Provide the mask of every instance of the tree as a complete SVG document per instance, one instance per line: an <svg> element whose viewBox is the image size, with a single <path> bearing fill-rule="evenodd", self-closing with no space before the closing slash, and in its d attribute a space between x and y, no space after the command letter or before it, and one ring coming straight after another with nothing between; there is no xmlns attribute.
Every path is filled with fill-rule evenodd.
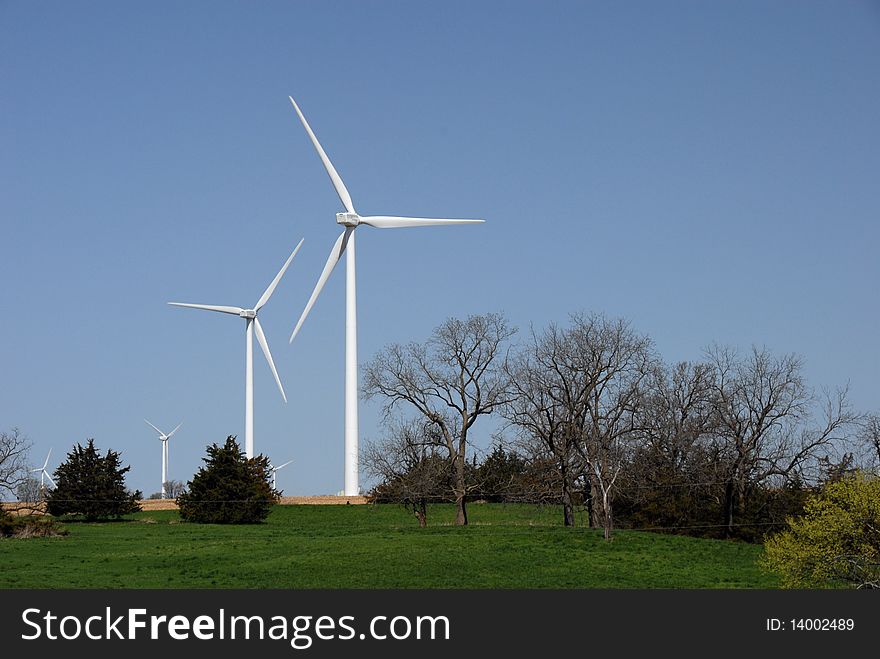
<svg viewBox="0 0 880 659"><path fill-rule="evenodd" d="M530 343L508 360L505 366L511 394L503 407L503 413L509 422L519 430L521 442L538 444L534 453L547 452L559 474L558 483L563 512L564 526L575 526L573 496L575 482L584 470L578 447L578 419L582 417L586 391L592 385L587 374L576 360L570 334L552 324L540 336L532 329Z"/></svg>
<svg viewBox="0 0 880 659"><path fill-rule="evenodd" d="M528 492L525 477L529 466L525 458L512 450L506 450L500 442L496 442L492 450L480 464L476 470L475 478L478 488L478 494L480 498L492 502L506 502L519 501L527 498Z"/></svg>
<svg viewBox="0 0 880 659"><path fill-rule="evenodd" d="M574 362L585 378L584 399L578 403L577 417L579 440L578 447L587 466L587 475L591 484L591 502L598 497L601 504L601 518L606 540L610 540L613 527L613 502L619 475L630 457L639 436L636 431L640 407L644 404L644 382L653 368L654 361L650 339L634 332L627 321L594 314L589 316L574 315L570 331ZM593 504L592 513L597 513L597 507Z"/></svg>
<svg viewBox="0 0 880 659"><path fill-rule="evenodd" d="M213 444L207 447L207 457L203 458L205 464L187 485L188 491L176 497L181 519L188 522L238 524L262 522L280 495L271 486L271 470L268 457L261 455L248 459L237 443L235 436L229 436L223 446Z"/></svg>
<svg viewBox="0 0 880 659"><path fill-rule="evenodd" d="M47 490L41 485L40 480L32 477L28 477L21 481L16 489L16 497L20 503L37 503L45 500Z"/></svg>
<svg viewBox="0 0 880 659"><path fill-rule="evenodd" d="M764 566L781 574L783 586L789 588L826 587L845 584L857 588L880 588L880 479L858 474L826 485L820 494L808 498L803 517L789 520L787 530L768 539L765 544Z"/></svg>
<svg viewBox="0 0 880 659"><path fill-rule="evenodd" d="M419 419L405 421L387 420L388 435L380 441L368 444L362 455L362 463L369 475L383 479L372 491L371 498L375 501L396 502L401 504L413 513L421 527L427 527L427 504L431 501L437 501L449 496L451 489L450 464L448 459L437 452L441 445L437 428L429 422Z"/></svg>
<svg viewBox="0 0 880 659"><path fill-rule="evenodd" d="M870 455L870 459L875 469L880 467L880 414L866 414L861 420L858 438L864 449L867 449Z"/></svg>
<svg viewBox="0 0 880 659"><path fill-rule="evenodd" d="M13 428L8 431L0 432L0 500L4 500L10 495L14 496L20 485L26 482L29 476L28 471L28 452L31 445L29 441L18 428Z"/></svg>
<svg viewBox="0 0 880 659"><path fill-rule="evenodd" d="M842 438L841 432L856 419L848 406L846 389L839 390L833 395L826 395L823 406L823 419L817 424L811 424L811 411L818 401L802 377L803 360L794 355L773 356L767 349L753 348L747 357L741 359L733 349L713 346L706 352L714 371L712 382L716 437L719 443L721 474L724 484L724 520L728 537L733 535L736 516L741 512L750 487L775 478L783 481L795 475L804 477L803 469Z"/></svg>
<svg viewBox="0 0 880 659"><path fill-rule="evenodd" d="M450 318L434 330L430 339L424 344L411 343L406 346L395 344L386 347L366 366L364 394L367 399L380 395L385 401L385 414L390 415L397 404L406 403L437 429L438 441L447 452L452 468L457 525L467 524L466 499L469 489L467 481L467 460L468 434L479 417L493 413L506 400L507 382L501 366L507 343L515 332L501 314L471 315L465 320Z"/></svg>
<svg viewBox="0 0 880 659"><path fill-rule="evenodd" d="M656 364L647 381L647 391L636 422L640 439L620 486L630 510L630 521L649 527L674 528L706 526L717 523L716 490L718 456L710 442L713 419L712 384L713 370L708 364L681 362L674 365Z"/></svg>
<svg viewBox="0 0 880 659"><path fill-rule="evenodd" d="M76 444L68 455L66 460L55 470L54 477L56 488L47 495L47 510L52 516L71 515L80 515L91 521L101 519L116 518L141 510L137 502L141 497L140 492L131 493L125 488L124 479L131 466L122 467L119 453L108 449L106 455L101 456L95 447L93 439L89 439L86 446Z"/></svg>
<svg viewBox="0 0 880 659"><path fill-rule="evenodd" d="M186 491L186 485L182 481L174 480L170 480L165 483L165 491L168 498L176 498Z"/></svg>

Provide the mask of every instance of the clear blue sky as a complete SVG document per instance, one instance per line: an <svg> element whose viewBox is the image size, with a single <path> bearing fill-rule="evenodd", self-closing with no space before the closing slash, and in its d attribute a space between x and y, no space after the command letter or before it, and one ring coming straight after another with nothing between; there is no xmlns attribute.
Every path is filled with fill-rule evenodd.
<svg viewBox="0 0 880 659"><path fill-rule="evenodd" d="M361 213L487 218L485 226L381 231L363 228L358 233L360 354L362 364L387 342L421 340L447 316L502 310L523 332L580 310L624 316L653 339L666 360L696 359L711 341L800 353L814 387L849 384L857 409L880 410L878 327L880 180L880 7L877 2L792 0L785 2L149 2L0 2L0 356L0 428L19 426L34 440L34 463L53 447L52 469L73 443L93 436L99 447L119 449L132 468L128 482L148 494L159 489L160 445L142 418L166 428L185 422L171 445L171 478L189 479L209 443L243 433L244 321L165 305L170 300L252 306L301 236L306 242L261 317L290 401L284 406L258 348L255 354L256 448L277 461L296 459L278 478L287 494L332 493L342 487L344 269L336 271L294 345L288 338L338 232L333 215L342 208L288 100L294 94L347 184ZM379 405L361 404L361 436L379 435Z"/></svg>

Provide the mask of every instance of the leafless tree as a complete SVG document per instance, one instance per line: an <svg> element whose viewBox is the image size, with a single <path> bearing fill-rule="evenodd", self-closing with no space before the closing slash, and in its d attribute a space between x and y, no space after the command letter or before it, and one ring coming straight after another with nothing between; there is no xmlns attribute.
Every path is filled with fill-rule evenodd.
<svg viewBox="0 0 880 659"><path fill-rule="evenodd" d="M28 468L28 453L31 443L18 428L13 428L8 431L0 432L0 500L15 497L19 486L29 478Z"/></svg>
<svg viewBox="0 0 880 659"><path fill-rule="evenodd" d="M186 485L184 482L176 480L170 480L165 483L165 487L166 497L174 499L186 491Z"/></svg>
<svg viewBox="0 0 880 659"><path fill-rule="evenodd" d="M681 362L671 366L659 364L654 368L650 376L645 404L640 411L640 432L649 448L675 471L680 470L693 446L703 438L709 429L713 417L712 394L712 382L713 372L710 364Z"/></svg>
<svg viewBox="0 0 880 659"><path fill-rule="evenodd" d="M581 414L587 391L592 385L590 379L573 357L574 347L569 333L552 324L539 336L533 329L529 343L505 364L511 392L510 398L503 407L504 417L520 432L520 442L527 445L531 442L538 444L530 452L539 456L545 452L557 471L565 526L575 526L573 495L576 480L581 476L584 466L578 446L579 437L577 420Z"/></svg>
<svg viewBox="0 0 880 659"><path fill-rule="evenodd" d="M491 414L506 400L508 387L501 364L505 357L508 341L515 332L501 314L472 315L465 320L451 318L435 329L428 341L422 344L412 343L405 346L394 344L385 348L365 368L364 394L366 398L381 396L385 402L385 414L390 414L399 403L408 404L438 430L452 465L454 495L457 509L456 524L467 524L466 499L467 492L466 463L469 431L480 416Z"/></svg>
<svg viewBox="0 0 880 659"><path fill-rule="evenodd" d="M609 319L602 315L572 315L570 327L562 329L552 325L539 336L533 330L531 343L507 363L512 395L504 410L506 418L528 436L540 442L550 454L560 473L564 522L567 526L575 524L572 497L575 482L582 477L589 483L588 498L592 521L604 525L606 538L610 538L613 527L613 501L616 482L634 441L636 414L644 395L642 383L650 371L652 358L649 339L635 333L626 321Z"/></svg>
<svg viewBox="0 0 880 659"><path fill-rule="evenodd" d="M570 330L574 361L583 372L590 386L586 389L579 420L580 439L578 447L586 464L593 499L598 498L601 505L601 519L606 539L610 539L613 528L613 502L617 480L624 465L630 457L638 438L637 427L638 413L645 396L645 381L652 369L654 360L650 338L635 333L625 319L609 319L602 315L573 315ZM593 513L598 511L594 504Z"/></svg>
<svg viewBox="0 0 880 659"><path fill-rule="evenodd" d="M449 494L450 476L450 464L448 458L438 453L443 448L443 439L436 426L423 418L406 420L390 419L386 421L387 434L383 439L367 444L361 456L361 463L368 474L381 480L375 491L384 497L390 497L412 511L421 527L427 526L427 503Z"/></svg>
<svg viewBox="0 0 880 659"><path fill-rule="evenodd" d="M16 497L20 503L38 503L44 501L46 496L46 488L41 485L40 480L32 477L27 477L21 481L16 489Z"/></svg>
<svg viewBox="0 0 880 659"><path fill-rule="evenodd" d="M723 458L724 502L724 520L728 535L732 535L735 518L750 484L763 483L773 478L785 479L797 474L803 477L805 468L823 452L832 449L855 418L849 407L845 389L826 395L821 405L823 418L817 423L812 423L811 412L819 402L802 377L803 360L792 354L776 357L767 350L754 347L743 359L731 348L713 346L706 351L713 368L713 403L715 410L715 430Z"/></svg>
<svg viewBox="0 0 880 659"><path fill-rule="evenodd" d="M873 413L864 415L860 420L858 438L862 448L867 450L871 455L870 459L875 468L880 468L880 414Z"/></svg>
<svg viewBox="0 0 880 659"><path fill-rule="evenodd" d="M713 371L710 365L702 363L681 362L673 365L657 363L646 382L647 390L636 421L639 437L638 446L621 487L637 508L644 511L643 521L654 526L680 526L689 524L708 504L707 498L712 498L717 477L713 466L717 463L710 441L714 416L712 379Z"/></svg>

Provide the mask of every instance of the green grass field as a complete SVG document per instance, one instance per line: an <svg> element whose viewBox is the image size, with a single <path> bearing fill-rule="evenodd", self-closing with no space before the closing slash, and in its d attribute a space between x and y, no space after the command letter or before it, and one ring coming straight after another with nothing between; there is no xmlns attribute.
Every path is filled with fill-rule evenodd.
<svg viewBox="0 0 880 659"><path fill-rule="evenodd" d="M528 505L470 505L470 526L453 527L454 507L439 504L429 510L429 529L419 529L412 517L396 505L336 506L276 506L265 524L249 526L179 524L177 511L142 512L123 521L111 523L69 523L66 538L0 539L0 588L775 588L778 581L755 564L763 548L745 543L701 539L619 530L612 542L604 542L601 530L562 528L559 510Z"/></svg>

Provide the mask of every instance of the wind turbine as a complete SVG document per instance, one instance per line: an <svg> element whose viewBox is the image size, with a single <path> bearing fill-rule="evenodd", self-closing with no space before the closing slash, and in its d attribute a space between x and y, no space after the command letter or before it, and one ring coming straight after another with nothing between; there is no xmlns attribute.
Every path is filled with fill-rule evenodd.
<svg viewBox="0 0 880 659"><path fill-rule="evenodd" d="M272 489L275 490L276 488L276 476L277 472L293 462L293 460L290 460L277 467L273 466L270 461L269 466L272 473Z"/></svg>
<svg viewBox="0 0 880 659"><path fill-rule="evenodd" d="M246 320L246 367L245 400L245 451L247 458L252 458L254 454L253 445L253 336L255 335L268 363L284 401L287 402L286 396L275 366L263 331L257 316L259 311L268 301L305 239L301 239L281 269L266 289L255 305L253 309L245 309L238 307L170 302L169 305L213 311L236 315Z"/></svg>
<svg viewBox="0 0 880 659"><path fill-rule="evenodd" d="M346 264L346 308L345 407L345 447L344 492L347 497L359 495L358 472L357 348L356 291L355 230L361 224L383 229L452 224L483 223L482 219L450 219L389 216L361 216L356 213L351 197L340 177L293 98L289 98L326 170L346 212L336 214L336 222L344 227L333 247L315 287L290 338L290 343L295 338L326 282L343 253L347 251Z"/></svg>
<svg viewBox="0 0 880 659"><path fill-rule="evenodd" d="M47 457L42 467L30 470L32 474L33 473L40 472L40 487L43 491L45 480L48 479L52 484L53 488L57 488L56 484L47 470L47 466L51 455L51 448L47 455Z"/></svg>
<svg viewBox="0 0 880 659"><path fill-rule="evenodd" d="M144 421L159 433L159 439L162 443L162 472L161 491L162 499L166 499L166 486L168 470L168 460L169 456L168 447L168 441L173 434L181 427L182 423L177 426L169 433L165 433L150 422L144 418Z"/></svg>

